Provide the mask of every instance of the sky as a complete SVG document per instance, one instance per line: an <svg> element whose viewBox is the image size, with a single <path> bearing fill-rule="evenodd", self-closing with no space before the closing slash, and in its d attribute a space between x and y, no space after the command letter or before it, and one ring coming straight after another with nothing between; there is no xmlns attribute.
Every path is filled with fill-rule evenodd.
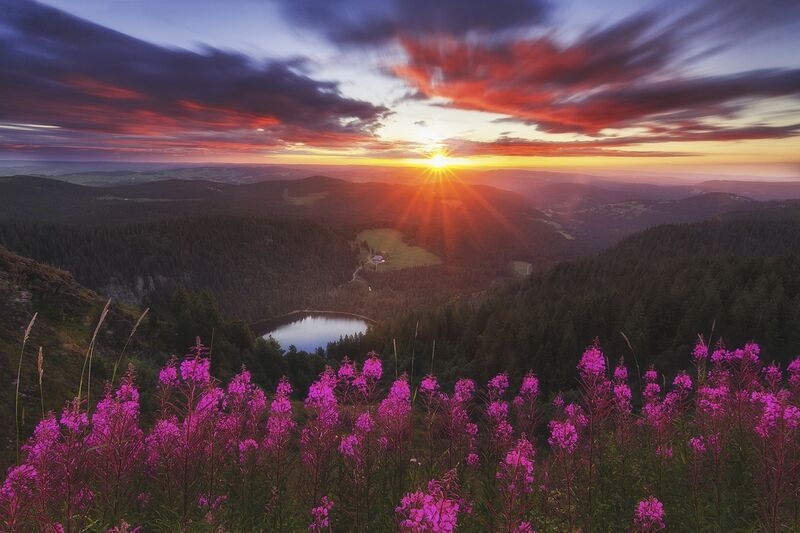
<svg viewBox="0 0 800 533"><path fill-rule="evenodd" d="M800 2L793 0L687 0L679 2L628 0L169 0L0 0L0 159L383 165L426 165L433 156L438 164L479 168L522 168L726 173L771 177L800 177Z"/></svg>

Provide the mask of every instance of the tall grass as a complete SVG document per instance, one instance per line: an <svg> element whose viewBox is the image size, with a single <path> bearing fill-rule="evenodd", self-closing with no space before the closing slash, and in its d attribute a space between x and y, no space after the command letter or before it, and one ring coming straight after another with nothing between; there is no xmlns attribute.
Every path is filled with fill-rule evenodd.
<svg viewBox="0 0 800 533"><path fill-rule="evenodd" d="M102 325L108 313L111 302L111 299L109 298L103 308L100 315L89 344L85 357L82 369L78 392L77 395L77 400L81 402L84 378L88 367L87 390L87 402L91 401L90 400L91 374L92 359L97 336Z"/></svg>
<svg viewBox="0 0 800 533"><path fill-rule="evenodd" d="M16 380L15 401L15 422L16 438L15 440L17 452L17 462L19 459L19 447L20 435L19 412L20 386L22 370L25 348L38 314L36 311L25 329L19 357L18 368Z"/></svg>

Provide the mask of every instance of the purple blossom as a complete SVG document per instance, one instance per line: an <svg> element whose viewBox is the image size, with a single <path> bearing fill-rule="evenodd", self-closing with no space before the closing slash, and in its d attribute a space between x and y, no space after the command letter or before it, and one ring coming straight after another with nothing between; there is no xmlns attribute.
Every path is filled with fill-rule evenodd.
<svg viewBox="0 0 800 533"><path fill-rule="evenodd" d="M418 533L426 532L439 533L452 533L456 529L460 507L459 501L451 494L448 485L435 480L429 481L427 493L420 490L405 494L402 499L400 505L394 510L401 516L400 527L402 531Z"/></svg>
<svg viewBox="0 0 800 533"><path fill-rule="evenodd" d="M508 375L505 373L501 373L490 379L487 385L489 392L491 398L497 398L502 397L509 385Z"/></svg>
<svg viewBox="0 0 800 533"><path fill-rule="evenodd" d="M692 390L693 385L691 377L686 373L682 372L675 377L673 381L673 386L682 394L688 394L688 392Z"/></svg>
<svg viewBox="0 0 800 533"><path fill-rule="evenodd" d="M704 341L702 337L700 337L694 347L692 353L692 357L696 364L701 361L705 361L708 357L709 350L708 346Z"/></svg>
<svg viewBox="0 0 800 533"><path fill-rule="evenodd" d="M382 364L376 353L371 352L369 358L364 361L362 368L362 374L368 379L374 381L379 381L382 376Z"/></svg>
<svg viewBox="0 0 800 533"><path fill-rule="evenodd" d="M178 383L178 373L177 369L173 363L161 369L159 373L159 381L164 385L170 387L176 386Z"/></svg>
<svg viewBox="0 0 800 533"><path fill-rule="evenodd" d="M788 365L787 370L789 374L789 378L788 380L789 384L795 392L800 392L800 357L797 357Z"/></svg>
<svg viewBox="0 0 800 533"><path fill-rule="evenodd" d="M689 446L695 455L704 455L707 451L706 445L702 436L694 437L689 440Z"/></svg>
<svg viewBox="0 0 800 533"><path fill-rule="evenodd" d="M312 518L312 522L309 526L309 531L322 531L325 529L329 529L330 525L330 519L329 515L334 505L332 500L330 500L327 496L323 496L320 501L317 507L312 508L311 512Z"/></svg>
<svg viewBox="0 0 800 533"><path fill-rule="evenodd" d="M512 449L507 452L496 473L496 479L503 481L502 490L506 492L514 492L529 493L533 491L534 476L533 447L529 441L523 435Z"/></svg>
<svg viewBox="0 0 800 533"><path fill-rule="evenodd" d="M530 372L524 376L520 388L520 395L530 401L531 400L536 398L539 394L539 381L536 375Z"/></svg>
<svg viewBox="0 0 800 533"><path fill-rule="evenodd" d="M578 436L575 426L570 421L550 421L550 428L551 434L548 440L549 446L565 451L570 454L574 452L577 446Z"/></svg>
<svg viewBox="0 0 800 533"><path fill-rule="evenodd" d="M651 532L660 530L665 528L664 517L665 516L663 504L656 498L652 496L638 503L636 510L634 522L639 531L644 532Z"/></svg>
<svg viewBox="0 0 800 533"><path fill-rule="evenodd" d="M474 394L475 390L475 383L470 379L461 379L456 382L454 390L455 392L455 397L458 402L465 402L470 400Z"/></svg>
<svg viewBox="0 0 800 533"><path fill-rule="evenodd" d="M621 383L622 382L626 382L628 378L628 372L627 368L624 364L624 360L621 358L618 364L614 370L614 378L615 382Z"/></svg>
<svg viewBox="0 0 800 533"><path fill-rule="evenodd" d="M180 365L180 371L181 377L185 382L200 385L207 385L210 381L210 359L198 357L183 360Z"/></svg>
<svg viewBox="0 0 800 533"><path fill-rule="evenodd" d="M604 374L606 369L606 363L604 354L596 342L593 346L591 346L585 350L577 367L580 372L582 377L584 380L598 377Z"/></svg>
<svg viewBox="0 0 800 533"><path fill-rule="evenodd" d="M436 377L431 374L427 375L421 380L419 388L422 393L430 395L437 391L439 387L438 382Z"/></svg>

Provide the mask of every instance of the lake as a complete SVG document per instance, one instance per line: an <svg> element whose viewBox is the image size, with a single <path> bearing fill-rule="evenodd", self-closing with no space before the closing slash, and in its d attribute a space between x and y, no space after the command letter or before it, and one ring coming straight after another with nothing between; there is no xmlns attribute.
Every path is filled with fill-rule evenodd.
<svg viewBox="0 0 800 533"><path fill-rule="evenodd" d="M265 339L271 337L279 343L284 350L288 350L291 345L295 346L298 351L314 352L319 347L325 349L329 342L337 341L342 336L365 333L368 327L368 322L359 318L333 313L329 314L313 313L302 315L290 315L284 323L276 326L263 336Z"/></svg>

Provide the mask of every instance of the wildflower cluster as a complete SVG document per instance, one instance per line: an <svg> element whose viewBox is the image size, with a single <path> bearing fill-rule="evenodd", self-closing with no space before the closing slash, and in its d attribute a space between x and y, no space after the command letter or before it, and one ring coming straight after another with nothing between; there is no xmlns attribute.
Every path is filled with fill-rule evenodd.
<svg viewBox="0 0 800 533"><path fill-rule="evenodd" d="M306 391L296 391L284 377L270 393L258 386L244 368L225 385L213 378L207 350L198 342L186 356L170 360L158 374L154 416L141 416L140 392L132 369L92 407L75 399L57 413L46 413L21 449L21 462L9 468L0 488L0 531L162 530L373 531L441 532L460 531L624 531L764 529L769 531L800 530L796 505L800 482L800 357L784 366L763 363L760 347L753 343L731 350L719 342L710 347L702 338L691 352L692 368L667 376L651 366L641 376L621 358L612 362L595 341L578 360L576 388L547 402L538 376L529 372L518 381L501 372L480 387L472 379L459 379L451 386L431 373L417 381L406 375L386 381L380 356L371 352L362 363L346 359L325 369Z"/></svg>

